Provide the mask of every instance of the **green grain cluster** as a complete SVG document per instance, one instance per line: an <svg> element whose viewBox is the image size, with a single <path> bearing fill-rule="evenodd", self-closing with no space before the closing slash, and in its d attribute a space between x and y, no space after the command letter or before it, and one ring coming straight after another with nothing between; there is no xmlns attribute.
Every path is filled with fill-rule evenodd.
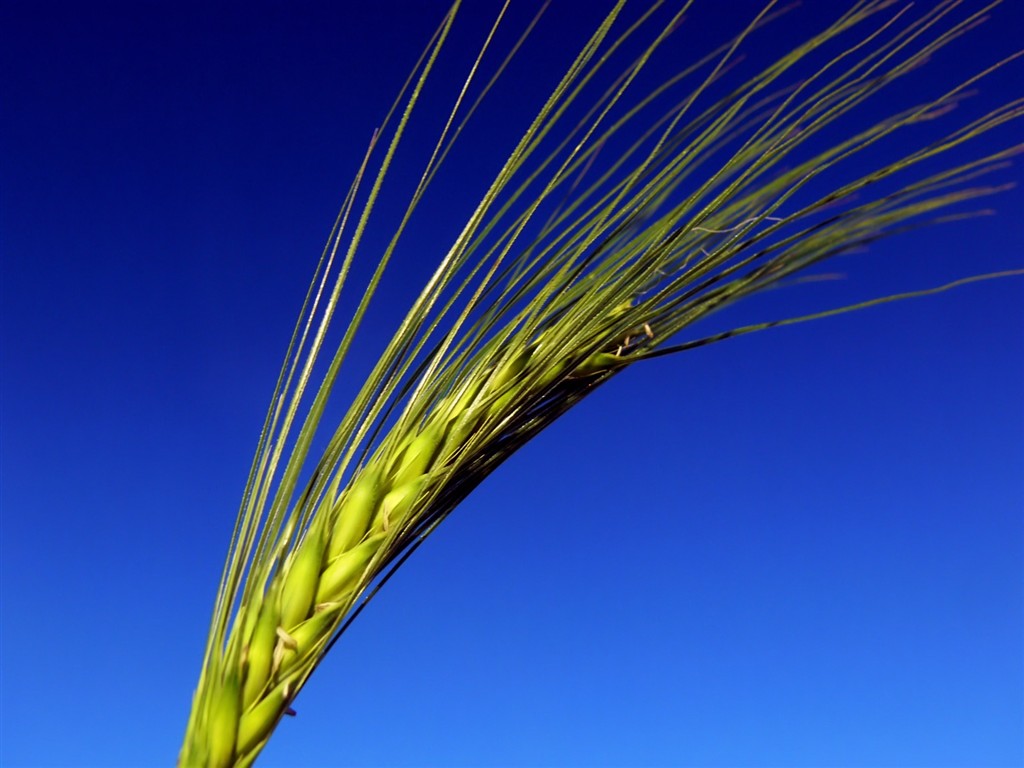
<svg viewBox="0 0 1024 768"><path fill-rule="evenodd" d="M516 408L517 402L536 399L561 381L574 388L624 366L629 359L604 352L594 353L569 372L559 363L549 370L538 370L530 361L539 344L535 343L506 365L480 372L476 381L440 399L420 428L399 431L387 439L340 493L327 492L312 522L273 577L259 605L245 611L246 621L236 624L227 646L236 651L226 660L224 681L207 703L207 757L194 762L212 766L246 765L256 756L277 723L357 596L403 547L411 525L430 517L430 503L450 480L470 434L497 423ZM473 463L468 456L461 455L461 464ZM486 440L476 451L488 450Z"/></svg>
<svg viewBox="0 0 1024 768"><path fill-rule="evenodd" d="M968 277L945 286L701 335L691 327L752 294L800 282L802 273L831 258L925 223L965 218L972 202L1002 189L975 180L1002 170L1021 147L1011 146L937 166L933 163L1024 116L1023 98L951 124L886 161L865 150L943 121L992 72L1016 59L1015 55L935 88L921 88L919 100L842 133L846 116L887 93L892 82L916 76L951 43L981 25L991 7L944 0L907 17L886 0L862 0L796 49L737 80L729 80L745 40L787 16L774 2L730 39L645 92L635 88L655 54L679 57L680 47L665 44L685 32L691 2L634 4L610 0L610 7L515 146L503 151L500 170L468 209L464 230L438 253L438 267L407 311L342 416L325 417L335 384L409 222L478 105L472 98L492 89L476 80L489 64L498 80L508 61L485 38L400 222L388 236L367 285L347 285L378 199L434 66L453 31L458 1L444 18L364 157L315 273L275 389L232 535L179 765L215 768L251 765L311 673L348 624L405 559L490 472L582 398L633 364L751 332L941 290L994 275ZM330 333L344 288L356 306L339 337ZM824 148L815 140L828 127L835 143Z"/></svg>

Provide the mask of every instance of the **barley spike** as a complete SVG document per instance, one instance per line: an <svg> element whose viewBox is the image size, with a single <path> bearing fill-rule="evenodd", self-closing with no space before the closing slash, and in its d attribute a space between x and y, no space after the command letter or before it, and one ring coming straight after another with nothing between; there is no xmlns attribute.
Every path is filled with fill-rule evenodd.
<svg viewBox="0 0 1024 768"><path fill-rule="evenodd" d="M668 44L689 6L655 3L625 24L627 0L615 0L521 138L495 164L496 174L470 207L458 236L438 250L438 265L342 412L332 394L355 343L366 338L365 320L410 221L429 189L474 111L459 100L439 137L405 213L364 284L354 291L352 262L368 245L362 241L390 172L460 7L456 0L364 157L313 280L261 435L218 595L179 765L207 768L250 766L290 703L342 632L414 549L498 466L573 406L633 364L741 335L919 294L876 299L814 314L750 324L702 337L692 326L745 298L786 284L805 270L926 222L948 220L947 211L1003 190L975 179L1000 172L1022 147L986 145L974 156L930 172L919 169L1024 116L1021 97L959 126L893 160L865 150L924 121L935 127L990 73L1017 60L1015 55L891 113L845 127L842 117L874 98L884 101L889 84L918 71L950 42L980 26L980 13L958 15L962 0L939 3L911 23L897 13L876 28L891 0L862 0L801 46L726 88L740 45L782 14L767 10L699 63L644 94L635 94L656 54L675 56L683 49ZM331 322L341 306L353 307L343 334ZM491 89L476 82L474 66L462 92ZM834 147L815 141L827 128L838 135ZM489 37L476 63L486 65Z"/></svg>

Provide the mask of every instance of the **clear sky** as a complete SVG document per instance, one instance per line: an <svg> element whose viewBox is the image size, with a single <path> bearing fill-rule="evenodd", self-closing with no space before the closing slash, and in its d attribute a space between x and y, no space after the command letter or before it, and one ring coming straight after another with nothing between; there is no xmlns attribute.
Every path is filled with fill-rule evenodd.
<svg viewBox="0 0 1024 768"><path fill-rule="evenodd" d="M833 319L745 337L633 368L592 396L490 477L411 559L337 645L270 742L262 766L1021 766L1024 758L1024 279L1013 278ZM315 260L368 139L443 12L444 2L65 2L8 0L0 5L0 247L2 254L2 699L0 763L7 766L172 766L183 732L224 552L276 372ZM999 215L898 237L833 265L847 279L782 291L722 318L723 324L775 317L1023 265L1024 194L1014 189L991 203ZM472 208L488 158L499 158L607 4L558 0L439 187L443 200L400 251L388 290L404 296L446 248L452 226ZM934 61L919 83L948 83L1015 50L1024 21L1021 3L1009 1L993 22ZM685 65L752 16L758 3L699 0L659 67ZM838 3L809 3L751 41L748 62L819 29ZM492 0L471 0L438 76L457 78L497 6ZM966 115L1021 95L1019 66L984 82ZM367 360L401 308L385 302L360 353ZM515 2L505 47L537 7ZM984 140L964 157L1009 144L1020 125ZM441 87L423 111L428 125L448 105ZM414 179L422 134L401 172ZM1019 164L998 180L1022 180Z"/></svg>

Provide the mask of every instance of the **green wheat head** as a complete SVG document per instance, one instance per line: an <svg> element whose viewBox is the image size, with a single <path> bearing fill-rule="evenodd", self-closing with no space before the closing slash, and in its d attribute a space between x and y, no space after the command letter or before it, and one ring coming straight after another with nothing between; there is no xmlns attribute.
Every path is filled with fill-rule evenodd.
<svg viewBox="0 0 1024 768"><path fill-rule="evenodd" d="M887 235L952 217L945 208L999 191L975 180L1003 167L1019 146L920 172L922 165L1022 116L1020 97L974 120L947 125L944 134L889 163L874 163L865 149L927 121L949 120L948 113L985 75L1017 57L995 63L844 137L828 148L808 150L810 140L906 76L981 23L992 6L968 12L957 1L939 2L914 16L887 0L860 1L825 29L744 81L732 84L731 71L745 40L782 14L771 4L733 39L652 89L635 85L654 53L669 46L690 3L652 3L627 20L619 0L593 33L475 206L332 433L322 424L333 386L408 222L482 99L505 68L507 57L489 83L477 84L481 64L492 61L492 36L486 37L405 211L366 286L346 283L397 150L455 20L459 2L451 7L367 151L310 285L263 428L228 553L179 766L250 766L292 701L342 631L399 565L493 469L587 394L634 363L749 332L953 287L949 285L804 316L749 325L703 338L679 339L681 330L750 295L787 282L810 267ZM327 337L344 288L362 297L338 340Z"/></svg>

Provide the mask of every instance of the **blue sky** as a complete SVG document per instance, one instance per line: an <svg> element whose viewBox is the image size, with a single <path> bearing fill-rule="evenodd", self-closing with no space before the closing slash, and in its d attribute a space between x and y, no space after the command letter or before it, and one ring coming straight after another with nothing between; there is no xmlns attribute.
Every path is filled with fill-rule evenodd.
<svg viewBox="0 0 1024 768"><path fill-rule="evenodd" d="M1024 280L1017 278L730 341L633 368L581 404L489 478L415 555L346 634L304 691L260 760L266 766L1017 766L1024 763ZM371 134L443 11L444 3L71 3L11 0L0 7L2 312L2 705L0 760L4 766L152 766L173 764L182 735L228 536L281 356L322 242ZM1024 194L1014 189L992 202L999 215L899 237L835 265L848 279L771 296L722 318L739 324L1023 265ZM598 14L586 3L556 2L503 94L441 188L450 217L424 222L391 278L397 297L444 251L451 225L475 202L462 183L511 140ZM994 22L935 61L923 79L950 82L958 67L980 68L1013 51L1023 11L1009 2ZM663 67L684 64L752 15L758 3L743 1L724 14L699 1ZM811 4L750 43L751 60L819 29L831 4ZM457 77L496 6L488 0L469 4L439 76ZM1020 95L1020 65L987 81L968 112ZM520 2L512 14L506 44L537 6ZM1012 142L1004 130L965 155ZM376 316L382 329L399 315L387 303ZM1019 165L998 178L1021 181Z"/></svg>

